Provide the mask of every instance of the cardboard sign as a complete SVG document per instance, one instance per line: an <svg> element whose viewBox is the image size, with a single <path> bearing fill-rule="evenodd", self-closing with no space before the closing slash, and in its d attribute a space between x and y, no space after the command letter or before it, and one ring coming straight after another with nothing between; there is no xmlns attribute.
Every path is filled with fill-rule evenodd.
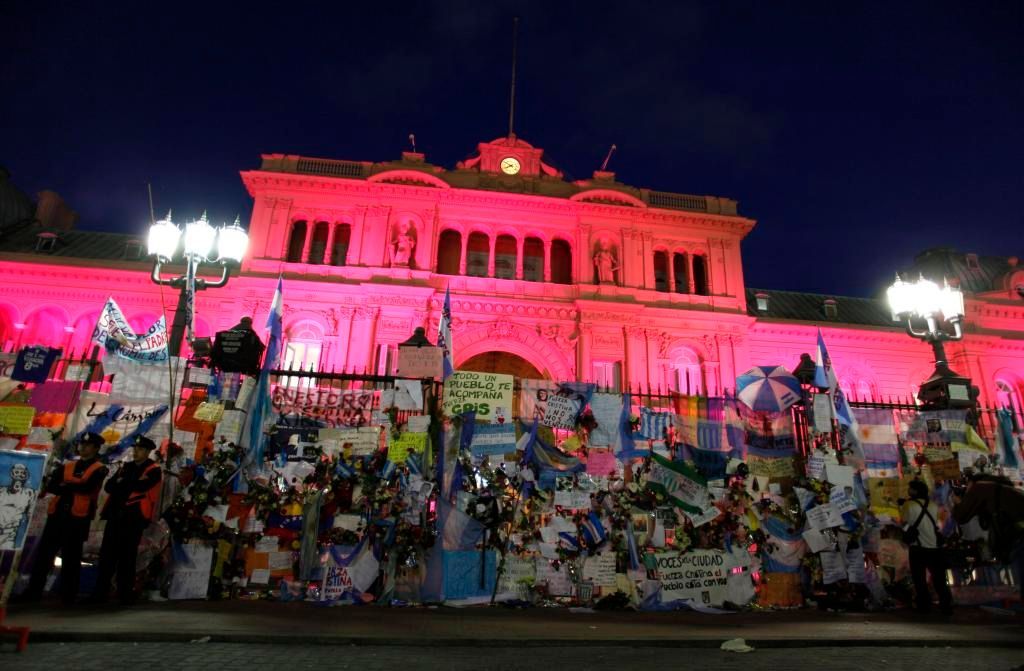
<svg viewBox="0 0 1024 671"><path fill-rule="evenodd" d="M398 362L396 375L409 378L435 378L442 376L443 351L440 347L428 346L421 347L407 346L398 348Z"/></svg>
<svg viewBox="0 0 1024 671"><path fill-rule="evenodd" d="M516 595L521 584L534 582L536 574L536 564L533 558L523 559L510 554L506 558L499 581L499 593Z"/></svg>
<svg viewBox="0 0 1024 671"><path fill-rule="evenodd" d="M448 416L455 416L467 412L476 412L476 420L501 422L511 418L513 395L513 376L466 371L456 371L444 382L444 396L443 413Z"/></svg>
<svg viewBox="0 0 1024 671"><path fill-rule="evenodd" d="M536 557L536 585L546 585L548 594L552 596L566 596L572 593L572 586L568 568L563 565L557 569L553 567L549 560L543 557Z"/></svg>
<svg viewBox="0 0 1024 671"><path fill-rule="evenodd" d="M933 477L936 481L955 480L961 477L960 463L956 458L928 463L928 467Z"/></svg>
<svg viewBox="0 0 1024 671"><path fill-rule="evenodd" d="M662 603L678 600L691 600L697 604L715 606L721 605L727 597L728 571L725 553L717 550L694 550L683 554L671 553L660 553L655 555L658 573L661 584L661 599Z"/></svg>

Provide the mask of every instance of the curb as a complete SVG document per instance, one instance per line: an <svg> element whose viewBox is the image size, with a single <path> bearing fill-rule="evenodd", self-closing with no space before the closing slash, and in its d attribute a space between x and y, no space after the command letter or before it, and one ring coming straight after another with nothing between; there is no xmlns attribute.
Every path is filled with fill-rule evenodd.
<svg viewBox="0 0 1024 671"><path fill-rule="evenodd" d="M29 643L189 643L208 636L208 643L337 646L373 647L377 646L435 648L444 647L483 648L507 647L526 648L551 647L629 647L718 649L726 638L665 639L614 639L598 641L585 639L532 639L392 638L360 636L313 636L307 635L285 636L242 634L223 634L131 632L69 632L31 631ZM1011 638L954 640L929 638L883 639L766 639L746 638L747 645L768 649L842 647L1010 648L1024 649L1024 640Z"/></svg>

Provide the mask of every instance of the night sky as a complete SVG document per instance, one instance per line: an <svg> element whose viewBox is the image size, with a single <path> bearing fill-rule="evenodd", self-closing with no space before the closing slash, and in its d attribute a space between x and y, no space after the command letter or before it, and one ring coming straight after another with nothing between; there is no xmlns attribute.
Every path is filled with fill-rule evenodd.
<svg viewBox="0 0 1024 671"><path fill-rule="evenodd" d="M870 296L924 247L949 246L982 254L1024 254L1024 2L688 3L506 2L467 0L443 3L274 3L264 10L251 3L75 3L9 2L0 6L0 160L25 192L54 189L81 213L80 228L142 232L149 218L145 182L152 181L158 212L172 206L180 218L208 209L216 222L252 211L237 171L258 167L260 152L375 161L396 159L413 131L428 160L448 168L506 130L512 17L520 16L516 131L572 179L588 178L613 142L619 146L610 166L624 183L670 191L732 197L758 225L743 245L748 286Z"/></svg>

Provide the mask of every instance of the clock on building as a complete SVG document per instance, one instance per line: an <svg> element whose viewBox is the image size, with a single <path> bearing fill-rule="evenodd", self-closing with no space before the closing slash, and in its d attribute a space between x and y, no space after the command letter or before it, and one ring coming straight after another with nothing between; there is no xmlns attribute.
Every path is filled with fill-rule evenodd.
<svg viewBox="0 0 1024 671"><path fill-rule="evenodd" d="M506 157L501 160L500 165L502 172L509 175L514 175L518 174L521 168L520 161L514 157Z"/></svg>

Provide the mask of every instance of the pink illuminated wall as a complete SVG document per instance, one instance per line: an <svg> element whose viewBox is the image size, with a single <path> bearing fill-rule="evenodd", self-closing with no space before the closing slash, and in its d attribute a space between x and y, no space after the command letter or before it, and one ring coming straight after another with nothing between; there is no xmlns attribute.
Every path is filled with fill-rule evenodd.
<svg viewBox="0 0 1024 671"><path fill-rule="evenodd" d="M254 201L249 226L251 245L241 273L224 288L198 294L196 329L203 336L231 326L245 314L264 324L278 273L285 275L285 360L291 367L392 372L396 347L420 325L433 337L445 288L451 288L455 362L494 360L491 354L548 378L594 380L608 385L714 393L733 388L734 377L756 363L795 367L802 352L814 352L817 323L758 319L747 314L740 244L756 223L735 213L735 202L712 197L661 194L620 184L611 173L596 173L593 179L570 183L543 161L543 151L517 139L504 138L478 146L479 154L451 171L427 164L421 154L407 154L389 165L266 155L261 169L240 174ZM79 351L87 346L96 314L112 294L135 326L142 327L166 311L170 323L177 294L150 283L144 261L100 262L11 253L0 255L0 344L47 343ZM948 347L952 366L979 384L986 404L1024 390L1024 303L1010 288L968 299L968 338ZM930 349L897 329L839 325L832 321L822 325L839 377L853 396L879 395L907 398L931 371ZM521 170L512 176L501 172L502 159L517 157Z"/></svg>

